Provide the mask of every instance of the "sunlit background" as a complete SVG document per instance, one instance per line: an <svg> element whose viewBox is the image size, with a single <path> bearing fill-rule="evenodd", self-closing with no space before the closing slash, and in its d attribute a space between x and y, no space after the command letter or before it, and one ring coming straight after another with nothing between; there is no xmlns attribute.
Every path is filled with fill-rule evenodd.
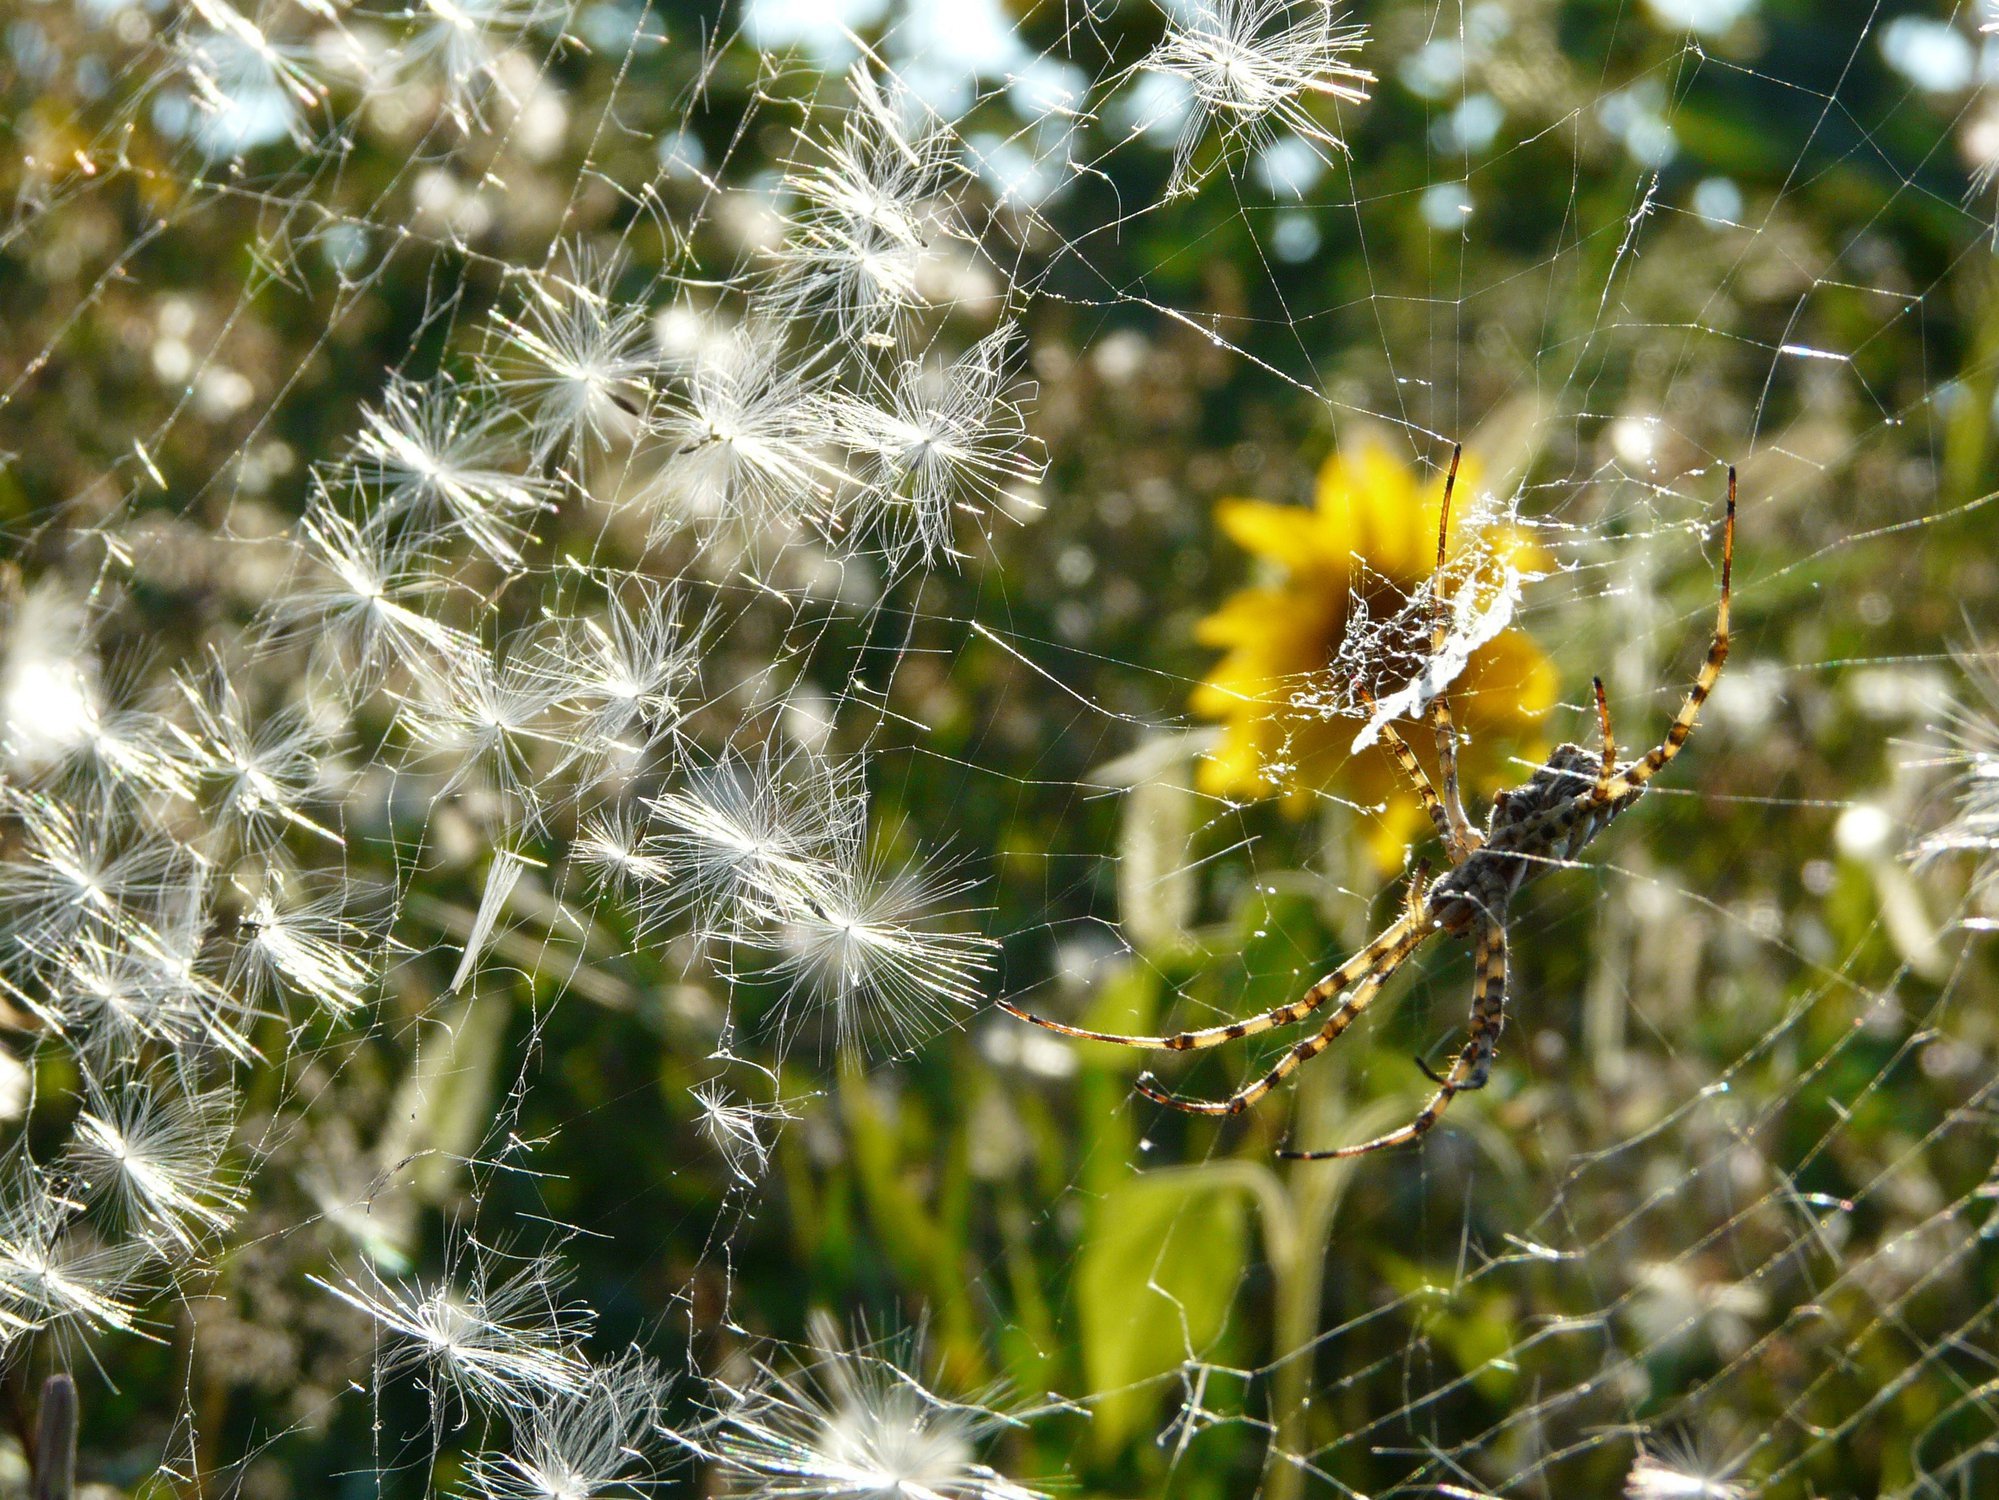
<svg viewBox="0 0 1999 1500"><path fill-rule="evenodd" d="M146 1497L1029 1496L1977 1496L1999 1484L1998 988L1998 284L1999 12L1742 0L1508 0L1331 10L1311 0L631 3L8 0L0 11L0 607L0 1476L47 1476L46 1380L75 1376L80 1481ZM1432 940L1346 1035L1238 1119L1190 1118L1132 1087L1217 1099L1270 1068L1318 1019L1182 1057L1060 1037L997 1006L1115 1033L1204 1028L1285 1005L1396 917L1414 872L1449 861L1368 718L1448 678L1473 821L1565 741L1597 745L1596 674L1626 758L1663 737L1715 629L1728 465L1740 473L1732 653L1687 750L1581 857L1540 872L1510 910L1510 1015L1493 1075L1412 1148L1330 1163L1286 1161L1408 1123L1461 1047L1474 984L1469 942ZM1464 451L1437 571L1445 470Z"/></svg>

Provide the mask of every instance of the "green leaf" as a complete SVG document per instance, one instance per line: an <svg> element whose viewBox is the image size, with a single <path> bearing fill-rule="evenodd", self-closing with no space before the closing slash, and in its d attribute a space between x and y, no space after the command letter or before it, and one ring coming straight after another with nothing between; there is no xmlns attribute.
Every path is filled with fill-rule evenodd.
<svg viewBox="0 0 1999 1500"><path fill-rule="evenodd" d="M1416 1263L1385 1252L1377 1259L1402 1298L1427 1300L1430 1304L1423 1320L1425 1334L1446 1351L1458 1369L1471 1378L1472 1386L1488 1399L1500 1404L1511 1398L1518 1384L1518 1371L1509 1358L1521 1335L1514 1298L1504 1291L1474 1291L1460 1284L1453 1285L1455 1273L1435 1275Z"/></svg>
<svg viewBox="0 0 1999 1500"><path fill-rule="evenodd" d="M1087 1388L1103 1394L1094 1408L1093 1434L1099 1451L1108 1454L1123 1446L1157 1408L1163 1389L1141 1384L1178 1368L1188 1356L1204 1354L1222 1330L1241 1281L1247 1253L1247 1207L1239 1184L1193 1170L1127 1180L1097 1202L1080 1254L1075 1283Z"/></svg>

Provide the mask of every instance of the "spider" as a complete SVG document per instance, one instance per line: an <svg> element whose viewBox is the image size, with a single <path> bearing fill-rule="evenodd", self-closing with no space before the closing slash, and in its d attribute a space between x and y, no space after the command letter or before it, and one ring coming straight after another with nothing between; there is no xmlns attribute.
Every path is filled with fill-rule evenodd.
<svg viewBox="0 0 1999 1500"><path fill-rule="evenodd" d="M1440 1073L1419 1057L1417 1064L1437 1090L1409 1125L1361 1143L1332 1150L1279 1152L1292 1160L1350 1158L1415 1142L1433 1128L1456 1096L1487 1085L1504 1022L1507 979L1506 917L1512 896L1541 871L1575 858L1615 817L1642 797L1649 783L1683 748L1727 658L1737 476L1730 466L1717 624L1706 660L1661 743L1635 760L1619 762L1602 678L1592 679L1602 748L1561 743L1523 786L1496 795L1483 833L1473 828L1462 806L1456 766L1456 735L1446 693L1440 692L1429 703L1442 781L1441 795L1395 728L1384 724L1380 738L1421 799L1450 860L1451 869L1432 884L1425 864L1412 874L1399 917L1373 940L1291 1003L1263 1014L1210 1027L1158 1036L1119 1035L1069 1026L999 1002L1012 1015L1064 1035L1127 1046L1174 1051L1203 1049L1302 1020L1345 992L1346 996L1317 1034L1297 1042L1263 1075L1223 1100L1188 1099L1167 1093L1142 1073L1134 1086L1155 1103L1198 1115L1230 1116L1245 1112L1297 1068L1329 1047L1355 1022L1403 963L1434 934L1471 935L1475 975L1469 1034L1448 1071ZM1445 484L1438 550L1438 595L1441 591L1451 499L1462 449L1454 450ZM1433 604L1432 654L1440 650L1446 637L1444 603Z"/></svg>

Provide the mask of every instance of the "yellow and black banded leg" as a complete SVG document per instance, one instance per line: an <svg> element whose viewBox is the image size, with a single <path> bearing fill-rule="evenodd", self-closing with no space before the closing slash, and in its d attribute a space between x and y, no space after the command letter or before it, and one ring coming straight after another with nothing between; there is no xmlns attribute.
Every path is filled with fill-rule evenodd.
<svg viewBox="0 0 1999 1500"><path fill-rule="evenodd" d="M1429 885L1430 862L1426 859L1419 860L1412 873L1404 896L1403 919L1414 921L1420 919L1426 909Z"/></svg>
<svg viewBox="0 0 1999 1500"><path fill-rule="evenodd" d="M1597 789L1600 796L1616 774L1617 762L1616 746L1605 689L1600 676L1593 676L1592 683L1601 739L1600 766Z"/></svg>
<svg viewBox="0 0 1999 1500"><path fill-rule="evenodd" d="M1319 981L1298 1000L1257 1016L1206 1028L1154 1036L1119 1034L1080 1028L1029 1013L1002 999L998 1007L1017 1018L1066 1036L1139 1048L1179 1051L1204 1049L1301 1020L1371 973L1393 952L1397 964L1433 933L1418 904L1410 907L1372 942Z"/></svg>
<svg viewBox="0 0 1999 1500"><path fill-rule="evenodd" d="M1728 495L1723 548L1721 591L1716 630L1706 660L1662 742L1598 789L1596 799L1599 803L1629 801L1678 754L1696 726L1701 708L1718 679L1729 650L1731 580L1736 511L1736 471L1731 464L1728 473Z"/></svg>
<svg viewBox="0 0 1999 1500"><path fill-rule="evenodd" d="M1442 801L1446 822L1445 840L1456 861L1481 842L1463 807L1457 764L1457 742L1447 688L1441 688L1429 702L1442 782ZM1462 444L1456 444L1447 474L1441 507L1435 569L1433 577L1431 659L1435 660L1441 653L1448 636L1447 600L1445 592L1449 531L1453 495L1462 456Z"/></svg>
<svg viewBox="0 0 1999 1500"><path fill-rule="evenodd" d="M1470 1032L1448 1074L1436 1078L1439 1089L1409 1125L1359 1144L1325 1151L1280 1151L1279 1156L1295 1160L1318 1160L1354 1157L1415 1142L1432 1129L1458 1094L1482 1089L1489 1080L1505 1018L1506 968L1506 941L1503 927L1495 920L1480 919L1477 937L1477 972Z"/></svg>
<svg viewBox="0 0 1999 1500"><path fill-rule="evenodd" d="M1381 741L1418 797L1444 845L1453 865L1462 863L1469 851L1454 828L1435 787L1406 742L1390 724L1384 723L1378 729ZM1354 688L1363 703L1372 713L1377 701L1364 685L1356 683Z"/></svg>
<svg viewBox="0 0 1999 1500"><path fill-rule="evenodd" d="M1304 1063L1326 1050L1365 1011L1401 964L1428 934L1416 931L1383 957L1375 971L1353 989L1353 993L1334 1011L1320 1031L1290 1047L1266 1073L1223 1100L1187 1099L1170 1094L1152 1084L1147 1076L1141 1074L1133 1086L1151 1101L1187 1113L1214 1116L1232 1116L1246 1111Z"/></svg>

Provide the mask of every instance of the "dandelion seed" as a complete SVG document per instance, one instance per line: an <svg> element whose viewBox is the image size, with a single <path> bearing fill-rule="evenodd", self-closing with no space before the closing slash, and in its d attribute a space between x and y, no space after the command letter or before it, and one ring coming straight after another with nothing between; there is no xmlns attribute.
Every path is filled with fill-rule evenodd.
<svg viewBox="0 0 1999 1500"><path fill-rule="evenodd" d="M880 406L846 397L835 407L834 424L843 441L862 455L867 502L877 510L876 520L856 528L862 535L878 535L892 562L913 554L926 565L951 552L953 510L991 501L1009 483L1038 481L1043 467L1027 450L1021 401L1032 391L1009 390L1009 373L1017 347L1017 328L1008 323L985 337L942 372L914 361L902 367L896 380L885 385Z"/></svg>
<svg viewBox="0 0 1999 1500"><path fill-rule="evenodd" d="M279 80L300 105L311 109L324 99L328 91L326 85L311 76L297 59L271 41L259 27L223 0L189 0L189 9L219 35L228 38L246 52L258 58L273 80Z"/></svg>
<svg viewBox="0 0 1999 1500"><path fill-rule="evenodd" d="M668 791L646 804L657 825L654 842L681 880L683 904L692 904L703 927L715 936L730 937L786 911L808 909L836 872L841 858L858 850L866 812L859 764L827 762L799 751L780 756L762 750L753 759L733 751L711 764L692 768L683 791Z"/></svg>
<svg viewBox="0 0 1999 1500"><path fill-rule="evenodd" d="M119 797L129 798L148 790L184 800L192 795L190 771L171 747L177 738L170 723L159 714L144 708L103 709L93 694L84 717L83 737L70 757L62 783L79 788L83 800L102 806Z"/></svg>
<svg viewBox="0 0 1999 1500"><path fill-rule="evenodd" d="M1973 891L1983 894L1999 888L1999 655L1976 642L1972 648L1952 653L1975 694L1974 700L1948 703L1943 726L1944 742L1933 755L1912 764L1948 770L1955 809L1949 820L1917 842L1908 855L1919 868L1957 855L1971 858Z"/></svg>
<svg viewBox="0 0 1999 1500"><path fill-rule="evenodd" d="M190 1090L166 1076L165 1086L144 1078L127 1079L111 1090L92 1089L91 1107L79 1115L67 1160L72 1171L94 1191L110 1191L131 1220L145 1224L186 1251L194 1251L205 1237L225 1231L243 1210L244 1189L225 1174L222 1160L233 1126L235 1098L228 1090Z"/></svg>
<svg viewBox="0 0 1999 1500"><path fill-rule="evenodd" d="M402 722L413 743L453 761L443 789L450 791L481 770L500 791L519 799L532 817L540 806L532 775L532 759L538 746L559 745L550 717L563 689L523 654L498 662L481 650L453 662L448 672L424 675L420 680L421 695L402 697Z"/></svg>
<svg viewBox="0 0 1999 1500"><path fill-rule="evenodd" d="M395 378L385 390L381 410L364 409L364 429L355 442L354 473L360 483L383 491L392 511L409 513L423 523L446 516L483 552L505 565L518 567L522 561L518 543L524 527L537 513L554 509L556 486L544 477L516 472L505 412L476 406L450 382L440 379L425 386Z"/></svg>
<svg viewBox="0 0 1999 1500"><path fill-rule="evenodd" d="M23 1332L76 1321L98 1330L137 1331L138 1309L135 1298L149 1250L142 1242L96 1243L72 1224L77 1207L31 1171L16 1189L22 1195L0 1209L0 1345Z"/></svg>
<svg viewBox="0 0 1999 1500"><path fill-rule="evenodd" d="M955 1008L978 1005L996 944L979 933L934 928L940 908L966 889L920 866L890 870L872 859L838 866L808 887L779 887L780 893L798 897L779 913L776 924L777 970L795 982L777 1017L780 1025L791 1024L805 1008L830 1010L843 1044L879 1038L898 1048L910 1045L951 1017Z"/></svg>
<svg viewBox="0 0 1999 1500"><path fill-rule="evenodd" d="M409 603L438 594L444 585L428 572L418 535L391 540L376 517L364 525L341 515L323 486L317 488L299 525L301 555L321 576L292 583L275 601L269 618L276 634L329 638L347 652L353 672L342 685L357 698L374 686L387 665L427 666L434 671L478 651L470 636L419 612Z"/></svg>
<svg viewBox="0 0 1999 1500"><path fill-rule="evenodd" d="M262 29L223 0L190 0L189 10L211 30L179 39L181 64L202 115L194 139L210 157L228 157L291 136L302 141L302 113L322 106L329 92L327 84L313 73L311 53L273 41Z"/></svg>
<svg viewBox="0 0 1999 1500"><path fill-rule="evenodd" d="M91 804L107 807L113 799L151 791L179 798L190 794L187 770L172 752L170 725L161 715L139 706L112 706L127 696L128 682L107 682L91 643L89 613L58 585L45 584L27 593L9 613L4 661L0 661L0 749L10 766L30 778L76 791Z"/></svg>
<svg viewBox="0 0 1999 1500"><path fill-rule="evenodd" d="M208 891L204 868L202 881L188 886L148 921L127 923L119 937L156 971L156 993L169 998L173 1011L184 1011L194 1018L200 1042L219 1048L241 1063L259 1059L245 1029L255 1014L239 997L207 977Z"/></svg>
<svg viewBox="0 0 1999 1500"><path fill-rule="evenodd" d="M674 730L680 722L687 694L697 677L702 647L702 630L683 625L679 600L672 593L641 579L627 596L613 596L603 619L584 618L545 654L540 668L561 688L562 703L582 716L572 729L574 745L563 764L635 748L621 743L635 729L652 739Z"/></svg>
<svg viewBox="0 0 1999 1500"><path fill-rule="evenodd" d="M472 926L465 941L459 963L445 993L456 994L476 970L504 912L508 900L530 861L510 851L500 850L493 857Z"/></svg>
<svg viewBox="0 0 1999 1500"><path fill-rule="evenodd" d="M418 81L435 78L444 85L446 113L466 130L483 123L486 98L496 92L508 106L517 102L505 88L499 62L506 48L529 30L560 20L567 7L552 0L424 0L401 14L415 28L400 49L406 74Z"/></svg>
<svg viewBox="0 0 1999 1500"><path fill-rule="evenodd" d="M982 1405L952 1403L933 1394L900 1366L920 1359L921 1340L912 1336L885 1353L846 1350L824 1315L815 1319L813 1356L790 1373L760 1363L757 1378L742 1390L724 1389L729 1401L720 1414L715 1449L730 1478L731 1496L792 1500L884 1500L890 1496L916 1500L1039 1500L1038 1493L1000 1474L978 1459L981 1445L1008 1420Z"/></svg>
<svg viewBox="0 0 1999 1500"><path fill-rule="evenodd" d="M257 894L239 920L238 941L231 959L230 981L268 998L281 988L295 990L336 1020L360 1011L373 977L372 965L350 950L367 935L346 918L347 892L337 887L331 893L301 902L287 902L272 888Z"/></svg>
<svg viewBox="0 0 1999 1500"><path fill-rule="evenodd" d="M927 238L941 228L936 201L954 164L952 136L925 113L916 129L904 123L923 109L901 88L885 96L864 62L848 74L857 107L844 114L839 138L805 142L817 161L794 163L783 185L801 201L792 235L776 254L777 272L771 294L789 314L830 318L845 341L865 341L887 335L922 306L918 278Z"/></svg>
<svg viewBox="0 0 1999 1500"><path fill-rule="evenodd" d="M158 906L196 879L196 862L190 854L166 838L137 827L111 811L81 812L39 793L14 793L2 802L20 823L22 857L0 864L0 928L27 949L50 953L88 929L108 933L128 921L133 910Z"/></svg>
<svg viewBox="0 0 1999 1500"><path fill-rule="evenodd" d="M771 1143L764 1138L761 1128L764 1122L781 1122L796 1118L782 1101L761 1105L739 1100L718 1078L694 1086L688 1091L698 1105L698 1128L721 1155L732 1174L744 1185L753 1185L761 1179L768 1166Z"/></svg>
<svg viewBox="0 0 1999 1500"><path fill-rule="evenodd" d="M1750 1491L1729 1478L1735 1465L1704 1463L1691 1442L1669 1443L1658 1454L1641 1447L1625 1479L1624 1493L1628 1500L1747 1500Z"/></svg>
<svg viewBox="0 0 1999 1500"><path fill-rule="evenodd" d="M622 268L615 260L600 266L580 250L571 253L572 275L531 280L519 318L494 314L501 341L489 361L488 384L530 427L537 462L575 449L587 439L598 448L607 447L614 435L633 433L652 400L651 388L658 361L652 351L649 311L642 305L618 303L611 290Z"/></svg>
<svg viewBox="0 0 1999 1500"><path fill-rule="evenodd" d="M1747 1493L1736 1485L1681 1472L1641 1453L1626 1477L1625 1493L1629 1500L1739 1500Z"/></svg>
<svg viewBox="0 0 1999 1500"><path fill-rule="evenodd" d="M1194 153L1212 125L1221 131L1224 159L1269 146L1277 137L1271 122L1278 121L1302 140L1341 154L1346 149L1340 136L1317 118L1309 102L1316 97L1349 104L1364 101L1374 75L1347 62L1364 44L1366 27L1344 25L1328 0L1194 0L1184 15L1173 20L1164 39L1140 66L1145 70L1183 80L1193 94L1176 148L1169 195L1192 191L1201 175L1193 169Z"/></svg>
<svg viewBox="0 0 1999 1500"><path fill-rule="evenodd" d="M146 1042L163 1043L176 1049L195 1043L203 1033L208 996L148 955L134 952L125 943L86 936L47 954L26 947L41 976L29 990L6 986L14 997L63 1037L84 1042L87 1052L108 1067L135 1055Z"/></svg>
<svg viewBox="0 0 1999 1500"><path fill-rule="evenodd" d="M654 531L663 534L684 518L722 518L753 529L792 523L822 507L833 486L848 480L843 471L819 455L827 426L824 409L825 368L794 361L789 354L785 324L758 318L737 327L721 348L706 352L657 412L657 428L666 452L647 496L662 508Z"/></svg>
<svg viewBox="0 0 1999 1500"><path fill-rule="evenodd" d="M289 828L298 828L338 846L345 841L298 810L319 781L326 740L307 715L295 709L279 710L254 728L234 684L218 656L199 682L177 677L177 683L195 718L195 734L178 734L200 770L221 782L221 798L213 813L214 826L235 832L252 851L265 851Z"/></svg>
<svg viewBox="0 0 1999 1500"><path fill-rule="evenodd" d="M202 153L213 160L229 159L288 138L303 145L302 115L295 97L269 65L267 56L226 35L215 33L181 41L178 52L198 111L187 132Z"/></svg>
<svg viewBox="0 0 1999 1500"><path fill-rule="evenodd" d="M649 886L664 886L670 878L670 867L666 860L644 849L634 816L627 810L586 818L570 848L570 858L585 869L594 888L613 891L642 890Z"/></svg>
<svg viewBox="0 0 1999 1500"><path fill-rule="evenodd" d="M462 1286L448 1280L386 1279L371 1267L336 1284L313 1275L311 1282L367 1315L400 1344L383 1360L386 1373L421 1372L434 1401L448 1394L507 1411L553 1396L575 1395L586 1387L590 1368L575 1349L588 1327L588 1313L560 1301L567 1276L553 1256L535 1256L500 1274L490 1268L491 1251L467 1241L470 1272Z"/></svg>
<svg viewBox="0 0 1999 1500"><path fill-rule="evenodd" d="M655 1437L667 1381L652 1363L633 1353L611 1365L593 1368L577 1392L550 1394L537 1401L529 1415L514 1418L515 1442L507 1453L475 1455L467 1468L471 1492L482 1500L587 1500L609 1493L627 1495L650 1487L661 1475L644 1448Z"/></svg>

